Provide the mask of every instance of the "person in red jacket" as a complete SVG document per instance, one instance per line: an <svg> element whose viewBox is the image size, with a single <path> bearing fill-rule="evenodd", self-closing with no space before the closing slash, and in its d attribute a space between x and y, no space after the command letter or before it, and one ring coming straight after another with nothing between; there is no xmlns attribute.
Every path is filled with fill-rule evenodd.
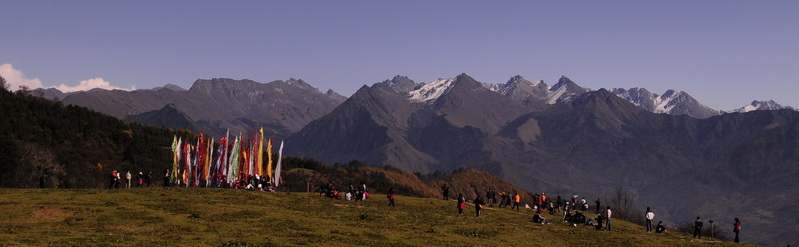
<svg viewBox="0 0 799 247"><path fill-rule="evenodd" d="M741 229L741 223L739 219L735 217L734 222L735 220L733 232L735 233L735 237L734 241L735 243L739 243L739 233Z"/></svg>
<svg viewBox="0 0 799 247"><path fill-rule="evenodd" d="M462 194L463 193L459 193L459 195L457 199L457 203L458 213L459 215L463 215L463 211L465 207L465 199Z"/></svg>
<svg viewBox="0 0 799 247"><path fill-rule="evenodd" d="M119 179L119 175L117 171L115 170L113 170L111 174L110 180L109 189L112 189L116 187L118 188Z"/></svg>
<svg viewBox="0 0 799 247"><path fill-rule="evenodd" d="M388 206L395 206L395 193L393 188L390 188L388 192L387 197L389 201L388 204Z"/></svg>

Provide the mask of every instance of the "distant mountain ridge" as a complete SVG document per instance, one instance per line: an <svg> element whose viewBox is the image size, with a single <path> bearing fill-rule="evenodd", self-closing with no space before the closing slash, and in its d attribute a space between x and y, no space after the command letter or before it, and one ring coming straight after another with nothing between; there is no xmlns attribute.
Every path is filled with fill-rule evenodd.
<svg viewBox="0 0 799 247"><path fill-rule="evenodd" d="M122 119L127 118L134 119L144 124L166 127L158 118L191 119L196 130L218 136L224 135L228 129L235 133L265 127L267 132L278 137L285 137L297 131L311 121L328 113L346 98L330 90L324 93L300 79L292 79L267 83L261 83L250 80L237 80L221 78L207 80L199 79L187 90L174 85L169 85L154 89L130 91L112 90L101 90L73 93L62 99L63 103L84 106ZM174 111L158 112L170 104ZM161 116L157 118L139 116L146 113ZM186 127L185 121L177 121L182 123L173 127ZM163 114L179 114L174 116L167 116Z"/></svg>
<svg viewBox="0 0 799 247"><path fill-rule="evenodd" d="M632 88L628 90L615 88L611 91L618 96L648 111L655 113L664 113L672 115L688 115L693 117L702 119L722 114L722 111L712 109L700 103L688 94L682 91L668 90L661 95L651 93L643 88Z"/></svg>
<svg viewBox="0 0 799 247"><path fill-rule="evenodd" d="M160 87L130 91L93 89L87 92L64 93L52 88L31 90L33 95L88 107L124 119L150 111L158 111L167 104L175 104L175 109L196 121L194 125L198 130L214 135L221 135L227 123L235 130L242 130L259 125L267 126L269 130L280 136L287 136L297 131L310 121L320 117L347 98L331 90L323 93L302 80L292 79L267 83L272 88L252 87L260 83L249 80L221 79L197 80L190 90L171 84ZM700 103L684 91L668 90L662 95L652 93L643 88L633 88L627 89L613 88L611 92L645 110L656 113L664 113L674 115L687 115L697 118L706 118L729 112L743 112L755 110L795 109L788 106L782 106L773 101L756 101L745 107L728 111L714 110ZM568 103L575 97L592 90L578 85L566 76L562 76L555 85L549 86L541 80L530 81L517 74L504 83L496 84L480 82L483 87L520 102L534 109L541 109L548 105ZM379 83L387 86L396 92L411 94L411 99L421 102L434 100L450 87L455 78L444 78L427 83L417 83L406 76L397 75L393 78ZM292 86L304 92L280 98L284 91L280 88ZM247 115L249 111L262 113L273 103L281 113L270 110L271 114ZM221 87L207 83L214 81L241 85ZM251 101L267 101L259 106L255 104L241 102L245 98ZM151 123L144 119L138 119L142 123L160 127L159 123ZM225 109L219 107L226 104L235 106ZM203 105L210 101L216 102L209 106ZM237 114L227 114L231 110ZM187 108L204 108L202 110ZM262 95L259 100L256 94ZM315 98L323 95L328 97ZM307 111L301 114L303 108Z"/></svg>
<svg viewBox="0 0 799 247"><path fill-rule="evenodd" d="M732 112L739 112L739 113L755 111L764 110L781 110L783 109L796 110L795 108L788 106L784 106L779 104L773 100L759 101L756 100L748 105L737 109Z"/></svg>

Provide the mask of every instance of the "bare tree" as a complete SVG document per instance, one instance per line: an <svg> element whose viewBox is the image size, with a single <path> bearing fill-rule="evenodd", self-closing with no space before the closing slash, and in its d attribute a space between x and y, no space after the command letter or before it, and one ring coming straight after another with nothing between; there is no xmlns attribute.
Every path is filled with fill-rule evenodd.
<svg viewBox="0 0 799 247"><path fill-rule="evenodd" d="M15 187L29 188L36 187L45 188L54 187L58 187L60 183L60 178L66 174L63 164L58 163L55 153L47 147L29 143L24 143L20 146L19 153L19 160L11 178L12 182L11 185Z"/></svg>
<svg viewBox="0 0 799 247"><path fill-rule="evenodd" d="M22 95L28 95L30 91L30 87L26 85L20 85L18 91L16 91L17 94Z"/></svg>
<svg viewBox="0 0 799 247"><path fill-rule="evenodd" d="M638 224L643 224L643 213L640 213L640 210L635 210L634 196L632 193L620 187L616 187L611 193L609 198L604 199L608 202L612 209L614 218L617 218L628 221Z"/></svg>

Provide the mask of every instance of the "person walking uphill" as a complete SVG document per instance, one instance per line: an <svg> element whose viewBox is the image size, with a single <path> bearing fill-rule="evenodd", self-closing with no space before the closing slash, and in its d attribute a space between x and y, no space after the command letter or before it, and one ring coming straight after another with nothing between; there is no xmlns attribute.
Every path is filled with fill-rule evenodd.
<svg viewBox="0 0 799 247"><path fill-rule="evenodd" d="M460 193L457 199L457 203L458 213L459 215L463 215L463 211L465 207L465 199L462 194L463 193Z"/></svg>
<svg viewBox="0 0 799 247"><path fill-rule="evenodd" d="M701 232L703 225L703 223L700 217L698 215L695 221L693 236L694 238L698 238L701 239Z"/></svg>
<svg viewBox="0 0 799 247"><path fill-rule="evenodd" d="M647 232L649 232L653 231L652 223L652 219L653 221L655 215L654 214L650 209L648 206L646 212L645 216L646 220L646 224Z"/></svg>
<svg viewBox="0 0 799 247"><path fill-rule="evenodd" d="M476 216L479 217L481 214L481 210L483 207L484 202L483 202L482 198L478 195L476 199L474 201L475 208L476 212Z"/></svg>
<svg viewBox="0 0 799 247"><path fill-rule="evenodd" d="M735 220L733 232L735 233L734 243L739 243L739 233L741 229L741 223L739 219L735 217L734 222Z"/></svg>
<svg viewBox="0 0 799 247"><path fill-rule="evenodd" d="M387 197L389 201L388 204L388 206L395 206L395 197L394 188L390 188L388 192Z"/></svg>

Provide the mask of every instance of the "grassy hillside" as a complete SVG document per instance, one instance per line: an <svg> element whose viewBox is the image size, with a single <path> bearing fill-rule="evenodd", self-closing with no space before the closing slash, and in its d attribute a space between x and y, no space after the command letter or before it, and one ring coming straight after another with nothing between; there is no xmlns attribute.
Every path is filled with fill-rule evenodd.
<svg viewBox="0 0 799 247"><path fill-rule="evenodd" d="M655 246L733 245L728 243L693 240L688 235L646 233L641 226L615 220L613 232L596 231L586 226L571 227L550 218L553 223L548 225L532 224L529 211L518 212L505 209L486 209L481 217L475 217L473 207L467 207L465 216L457 216L454 201L397 196L397 207L386 207L387 200L384 195L373 195L372 199L363 202L330 200L313 193L274 193L221 189L149 188L145 189L95 190L33 189L0 189L0 242L0 246L34 245L79 246L144 246L161 245L184 246L244 246L250 245L271 246L340 246L355 245L378 246Z"/></svg>
<svg viewBox="0 0 799 247"><path fill-rule="evenodd" d="M348 164L329 166L314 160L294 157L284 157L283 164L284 170L283 174L284 186L279 190L286 191L304 192L310 184L311 192L320 185L330 182L344 190L348 184L358 185L363 181L377 192L386 192L393 187L398 194L420 197L442 198L442 185L446 184L450 185L450 198L455 198L460 192L468 199L474 199L478 195L485 197L486 191L490 188L498 191L519 192L523 201L530 201L532 197L530 193L519 187L490 173L472 169L457 169L448 173L437 172L430 174L421 174L408 172L389 167L377 167L364 165L357 161L353 161Z"/></svg>

